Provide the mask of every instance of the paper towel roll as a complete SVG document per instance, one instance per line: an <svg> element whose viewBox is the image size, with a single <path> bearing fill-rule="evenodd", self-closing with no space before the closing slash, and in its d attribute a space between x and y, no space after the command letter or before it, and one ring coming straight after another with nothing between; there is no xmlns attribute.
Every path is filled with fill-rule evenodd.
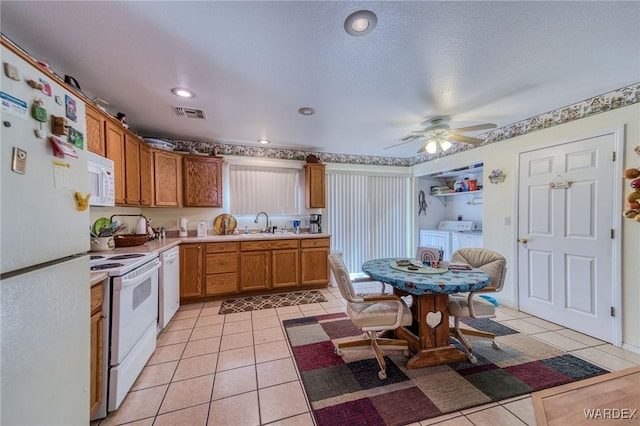
<svg viewBox="0 0 640 426"><path fill-rule="evenodd" d="M136 234L147 234L147 226L145 218L140 218L138 222Z"/></svg>

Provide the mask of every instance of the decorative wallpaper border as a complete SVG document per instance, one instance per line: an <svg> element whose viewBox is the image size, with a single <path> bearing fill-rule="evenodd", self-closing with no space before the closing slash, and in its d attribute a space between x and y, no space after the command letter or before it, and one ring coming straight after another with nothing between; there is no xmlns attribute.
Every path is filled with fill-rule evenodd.
<svg viewBox="0 0 640 426"><path fill-rule="evenodd" d="M497 142L566 123L640 102L640 82L600 95L502 127L475 137L484 138L484 142L481 146ZM437 155L424 153L413 157L404 158L341 154L247 146L241 145L173 139L171 141L176 144L176 150L207 152L215 151L220 155L232 155L237 156L304 161L309 154L315 154L323 163L335 163L368 165L408 167L437 159ZM455 144L452 148L439 156L452 155L475 147L464 144Z"/></svg>

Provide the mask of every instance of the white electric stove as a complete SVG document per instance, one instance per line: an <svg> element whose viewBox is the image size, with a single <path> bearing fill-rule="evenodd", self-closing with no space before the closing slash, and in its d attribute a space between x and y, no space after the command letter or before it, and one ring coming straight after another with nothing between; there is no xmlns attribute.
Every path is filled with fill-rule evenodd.
<svg viewBox="0 0 640 426"><path fill-rule="evenodd" d="M120 405L148 360L156 348L156 342L158 311L158 285L160 262L157 253L104 254L99 252L90 255L90 268L92 272L105 271L110 275L109 284L105 289L105 300L110 300L103 309L108 327L103 341L105 365L103 373L103 392L107 397L103 398L104 404L96 411L95 418L105 417L108 412L116 410Z"/></svg>
<svg viewBox="0 0 640 426"><path fill-rule="evenodd" d="M116 254L110 253L106 254L102 254L103 252L90 253L90 268L92 272L105 271L112 277L117 276L122 276L133 270L150 262L158 257L158 253L136 253Z"/></svg>

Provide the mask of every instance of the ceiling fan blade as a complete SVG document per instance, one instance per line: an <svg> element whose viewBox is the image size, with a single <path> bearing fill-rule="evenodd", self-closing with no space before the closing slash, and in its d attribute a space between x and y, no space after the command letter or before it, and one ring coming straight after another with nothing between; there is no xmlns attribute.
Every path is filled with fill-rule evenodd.
<svg viewBox="0 0 640 426"><path fill-rule="evenodd" d="M486 123L484 124L478 125L459 128L449 130L451 131L449 132L456 133L467 132L474 131L490 129L496 128L497 126L496 124L490 123Z"/></svg>
<svg viewBox="0 0 640 426"><path fill-rule="evenodd" d="M429 140L426 140L425 142L417 152L419 154L425 152L426 152L426 148L429 142Z"/></svg>
<svg viewBox="0 0 640 426"><path fill-rule="evenodd" d="M406 144L410 142L412 142L413 139L409 139L409 140L402 139L403 141L399 143L383 148L384 150L392 148Z"/></svg>
<svg viewBox="0 0 640 426"><path fill-rule="evenodd" d="M403 141L409 141L423 138L424 137L424 133L422 132L414 132L417 134L410 134L401 139Z"/></svg>
<svg viewBox="0 0 640 426"><path fill-rule="evenodd" d="M467 136L455 134L448 134L447 139L457 142L460 142L474 145L478 145L484 142L484 140L482 139L469 137Z"/></svg>

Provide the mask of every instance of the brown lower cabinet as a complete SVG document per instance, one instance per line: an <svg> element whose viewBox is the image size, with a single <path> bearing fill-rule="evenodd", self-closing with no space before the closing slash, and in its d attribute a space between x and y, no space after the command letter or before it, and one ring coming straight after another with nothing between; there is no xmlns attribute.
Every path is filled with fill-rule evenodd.
<svg viewBox="0 0 640 426"><path fill-rule="evenodd" d="M299 264L298 260L299 244L299 239L286 240L266 240L241 242L240 263L241 291L264 290L282 287L293 287L299 285Z"/></svg>
<svg viewBox="0 0 640 426"><path fill-rule="evenodd" d="M329 269L328 256L330 253L330 238L319 238L317 239L302 239L300 243L301 285L314 285L327 283L329 280Z"/></svg>
<svg viewBox="0 0 640 426"><path fill-rule="evenodd" d="M180 256L181 262L181 299L188 301L214 296L248 293L265 292L274 289L297 289L301 286L326 285L329 281L328 255L330 242L330 238L311 238L309 239L277 239L189 244L182 244Z"/></svg>
<svg viewBox="0 0 640 426"><path fill-rule="evenodd" d="M238 285L239 275L238 271L239 257L239 242L225 242L223 243L207 243L206 256L206 275L205 296L209 296L236 293L238 290Z"/></svg>
<svg viewBox="0 0 640 426"><path fill-rule="evenodd" d="M103 346L104 318L102 310L103 298L103 290L104 292L103 282L99 282L91 287L91 308L90 331L90 417L92 417L104 398L103 391Z"/></svg>
<svg viewBox="0 0 640 426"><path fill-rule="evenodd" d="M197 297L202 297L203 293L203 262L202 258L203 250L203 244L180 244L180 295L181 299L185 299Z"/></svg>

